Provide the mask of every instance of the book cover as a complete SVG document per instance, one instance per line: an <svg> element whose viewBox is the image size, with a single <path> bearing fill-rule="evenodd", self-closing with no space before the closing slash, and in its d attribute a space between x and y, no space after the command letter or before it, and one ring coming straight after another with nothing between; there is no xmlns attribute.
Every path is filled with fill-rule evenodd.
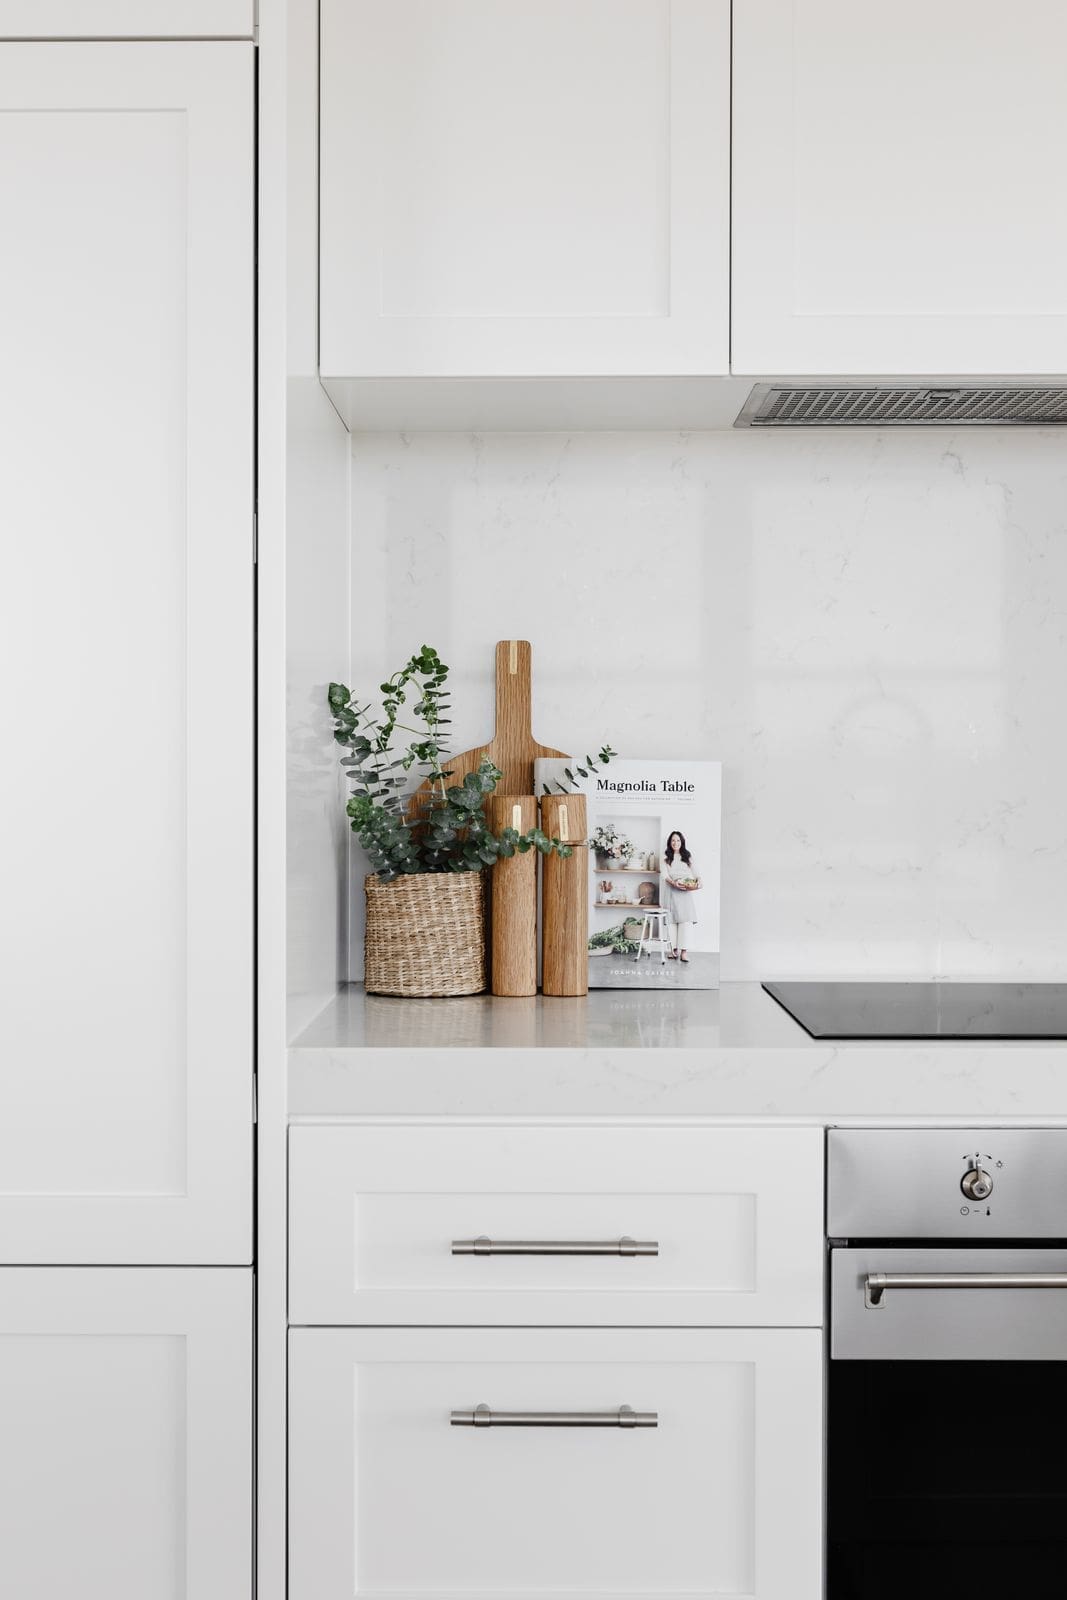
<svg viewBox="0 0 1067 1600"><path fill-rule="evenodd" d="M721 767L720 762L617 760L582 779L572 762L542 759L535 762L535 787L538 797L561 786L587 796L590 861L589 948L589 988L713 989L719 986L720 923ZM574 784L565 776L568 766L575 776Z"/></svg>

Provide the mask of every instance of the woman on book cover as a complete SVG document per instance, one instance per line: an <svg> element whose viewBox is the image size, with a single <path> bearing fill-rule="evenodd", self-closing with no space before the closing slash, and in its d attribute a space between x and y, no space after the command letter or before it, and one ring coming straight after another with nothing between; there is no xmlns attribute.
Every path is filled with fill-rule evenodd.
<svg viewBox="0 0 1067 1600"><path fill-rule="evenodd" d="M698 921L698 892L701 886L701 880L684 835L678 830L670 832L663 854L663 905L672 924L675 949L669 956L688 964L688 943L690 926Z"/></svg>

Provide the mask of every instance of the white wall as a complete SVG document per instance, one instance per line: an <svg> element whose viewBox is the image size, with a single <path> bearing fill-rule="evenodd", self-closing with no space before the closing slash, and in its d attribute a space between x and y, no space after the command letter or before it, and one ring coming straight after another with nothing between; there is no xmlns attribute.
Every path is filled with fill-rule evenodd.
<svg viewBox="0 0 1067 1600"><path fill-rule="evenodd" d="M330 678L346 671L349 633L349 442L347 432L317 380L318 34L315 0L289 0L284 56L286 71L286 391L285 395L286 731L286 959L289 1038L294 1036L333 995L344 976L348 941L346 893L348 831L325 697Z"/></svg>
<svg viewBox="0 0 1067 1600"><path fill-rule="evenodd" d="M456 750L490 736L492 646L498 637L529 637L534 647L536 737L581 752L607 739L625 756L721 758L724 763L723 978L823 974L1063 976L1067 971L1067 778L1062 705L1067 666L1067 446L1058 433L999 430L699 434L361 435L353 436L353 677L370 690L419 643L434 643L454 668ZM359 913L362 861L356 860L354 904ZM354 971L359 972L359 917L353 927Z"/></svg>
<svg viewBox="0 0 1067 1600"><path fill-rule="evenodd" d="M335 993L344 976L348 937L346 880L349 829L344 815L345 785L336 759L326 698L329 679L347 674L349 626L348 436L315 376L293 376L287 384L287 475L286 488L287 644L286 667L287 743L286 841L287 879L286 943L287 947L288 1037L293 1037Z"/></svg>

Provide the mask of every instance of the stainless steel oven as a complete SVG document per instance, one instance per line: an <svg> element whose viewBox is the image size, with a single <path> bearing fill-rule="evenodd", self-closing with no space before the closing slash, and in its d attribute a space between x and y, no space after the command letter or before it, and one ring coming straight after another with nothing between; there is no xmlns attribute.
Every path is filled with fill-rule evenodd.
<svg viewBox="0 0 1067 1600"><path fill-rule="evenodd" d="M1011 1600L1067 1593L1067 1129L912 1129L830 1130L827 1228L830 1235L831 1354L828 1393L828 1600L921 1600L970 1590Z"/></svg>

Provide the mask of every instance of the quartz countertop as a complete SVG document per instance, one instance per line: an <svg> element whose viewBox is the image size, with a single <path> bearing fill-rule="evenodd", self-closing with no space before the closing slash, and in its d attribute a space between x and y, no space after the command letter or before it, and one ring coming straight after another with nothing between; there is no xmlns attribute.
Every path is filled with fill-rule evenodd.
<svg viewBox="0 0 1067 1600"><path fill-rule="evenodd" d="M582 999L472 997L413 1001L365 994L359 985L347 986L292 1043L289 1053L289 1108L291 1118L356 1117L703 1118L821 1123L914 1121L1067 1122L1067 1043L1040 1041L826 1041L811 1038L757 983L726 983L716 992L597 991Z"/></svg>

